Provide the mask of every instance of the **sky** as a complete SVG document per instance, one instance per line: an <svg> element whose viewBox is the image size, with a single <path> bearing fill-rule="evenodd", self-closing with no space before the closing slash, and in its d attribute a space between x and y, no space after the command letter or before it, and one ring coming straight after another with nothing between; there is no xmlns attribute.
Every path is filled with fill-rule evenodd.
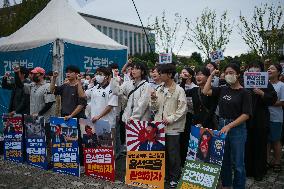
<svg viewBox="0 0 284 189"><path fill-rule="evenodd" d="M227 10L230 19L234 26L230 37L230 41L225 50L224 55L227 56L233 56L248 52L249 48L243 41L238 32L239 16L241 12L245 17L252 18L254 7L266 3L272 3L276 4L280 3L284 5L284 0L134 0L144 25L149 25L149 19L151 24L156 16L161 17L163 11L165 11L167 19L170 25L174 25L174 14L179 13L183 19L187 18L193 21L201 15L202 10L208 7L209 9L216 10L218 17L226 10ZM107 18L132 24L141 25L131 0L69 0L69 3L79 12ZM182 48L179 53L181 55L185 55L189 56L193 52L200 52L194 45L194 44L186 40ZM182 39L182 36L186 29L183 21L178 35L178 39L176 48L177 50ZM0 6L2 6L4 0L0 0ZM19 3L19 0L15 1Z"/></svg>

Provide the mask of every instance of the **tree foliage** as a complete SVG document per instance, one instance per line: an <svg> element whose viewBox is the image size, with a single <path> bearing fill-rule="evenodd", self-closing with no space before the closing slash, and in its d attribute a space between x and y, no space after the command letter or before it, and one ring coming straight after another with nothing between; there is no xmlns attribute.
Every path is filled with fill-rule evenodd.
<svg viewBox="0 0 284 189"><path fill-rule="evenodd" d="M50 0L23 0L21 4L18 4L13 6L7 7L2 9L0 15L0 29L1 27L0 33L0 37L7 36L13 33L19 29L24 25L27 23L37 14L45 7Z"/></svg>
<svg viewBox="0 0 284 189"><path fill-rule="evenodd" d="M174 22L172 26L169 23L166 17L166 14L164 10L161 17L156 16L155 19L154 23L149 25L148 27L152 28L152 31L155 35L155 43L158 51L168 52L169 51L171 52L176 48L177 44L177 40L178 34L180 30L181 24L182 19L180 14L176 13L175 12L174 18Z"/></svg>
<svg viewBox="0 0 284 189"><path fill-rule="evenodd" d="M195 45L209 60L209 53L214 50L219 49L224 51L226 46L229 42L229 38L231 34L233 26L230 20L226 11L221 15L219 20L215 10L211 10L207 8L202 11L200 18L198 16L194 22L193 22L187 18L185 19L186 25L188 30L186 34L188 40L195 44Z"/></svg>
<svg viewBox="0 0 284 189"><path fill-rule="evenodd" d="M240 18L239 32L245 42L253 52L259 55L264 56L264 55L271 56L278 54L277 50L278 50L281 44L283 44L284 32L284 19L283 15L284 11L283 7L280 3L276 6L273 4L270 5L266 4L259 6L255 6L252 18L247 18L240 13L239 20ZM264 46L267 45L267 41L271 45L267 52L264 51Z"/></svg>

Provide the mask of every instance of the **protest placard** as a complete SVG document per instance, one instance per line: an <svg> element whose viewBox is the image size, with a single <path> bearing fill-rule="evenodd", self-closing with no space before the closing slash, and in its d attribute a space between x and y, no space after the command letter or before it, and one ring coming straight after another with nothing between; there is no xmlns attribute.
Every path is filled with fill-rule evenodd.
<svg viewBox="0 0 284 189"><path fill-rule="evenodd" d="M133 186L137 186L145 188L164 188L165 166L165 135L164 126L161 122L135 121L131 120L126 126L127 142L127 156L126 179L126 183Z"/></svg>
<svg viewBox="0 0 284 189"><path fill-rule="evenodd" d="M223 51L219 49L211 52L210 51L210 56L211 62L216 62L217 61L224 60Z"/></svg>
<svg viewBox="0 0 284 189"><path fill-rule="evenodd" d="M198 188L215 189L217 185L222 163L224 152L225 143L225 139L226 135L218 133L220 131L194 126L192 126L191 129L190 138L187 156L184 169L183 168L181 179L179 183L178 188Z"/></svg>
<svg viewBox="0 0 284 189"><path fill-rule="evenodd" d="M245 72L244 75L244 87L247 88L267 88L268 82L268 72Z"/></svg>
<svg viewBox="0 0 284 189"><path fill-rule="evenodd" d="M7 114L3 115L4 135L4 160L6 160L18 162L23 162L23 132L22 115L17 114L11 117Z"/></svg>
<svg viewBox="0 0 284 189"><path fill-rule="evenodd" d="M78 143L78 138L77 119L73 118L65 121L63 117L50 117L51 135L52 151L53 169L54 173L55 172L67 174L76 176L80 176L79 152Z"/></svg>
<svg viewBox="0 0 284 189"><path fill-rule="evenodd" d="M159 56L159 63L161 64L165 64L172 63L172 53L160 53Z"/></svg>
<svg viewBox="0 0 284 189"><path fill-rule="evenodd" d="M44 125L45 123L44 117L33 116L29 115L24 115L25 136L27 160L27 163L33 166L43 168L43 169L47 169L48 162L47 161L47 150L46 137Z"/></svg>
<svg viewBox="0 0 284 189"><path fill-rule="evenodd" d="M82 144L84 148L84 161L85 171L86 175L91 176L102 179L113 181L115 180L115 163L113 146L111 134L111 127L107 121L99 120L95 122L97 123L92 123L92 121L88 119L80 119L79 122L81 131L82 139Z"/></svg>

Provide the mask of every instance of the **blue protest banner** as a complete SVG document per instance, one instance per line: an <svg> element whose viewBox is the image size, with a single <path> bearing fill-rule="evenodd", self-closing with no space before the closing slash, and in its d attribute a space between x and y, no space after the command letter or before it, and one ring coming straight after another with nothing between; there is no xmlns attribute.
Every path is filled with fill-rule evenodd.
<svg viewBox="0 0 284 189"><path fill-rule="evenodd" d="M127 49L117 50L100 49L85 47L68 43L64 42L64 70L69 65L75 65L79 67L81 72L83 72L94 73L97 68L101 66L105 66L106 67L111 64L114 63L118 64L119 68L121 69L126 62L127 60Z"/></svg>
<svg viewBox="0 0 284 189"><path fill-rule="evenodd" d="M27 163L33 166L45 169L47 169L48 162L47 161L47 148L45 131L44 126L45 122L44 117L37 117L29 115L25 115L24 118L25 131L26 151L27 159Z"/></svg>
<svg viewBox="0 0 284 189"><path fill-rule="evenodd" d="M76 176L80 176L79 152L78 142L78 138L77 119L73 118L65 121L63 117L51 117L50 120L51 131L52 153L52 157L54 165L53 170L55 172L67 174Z"/></svg>

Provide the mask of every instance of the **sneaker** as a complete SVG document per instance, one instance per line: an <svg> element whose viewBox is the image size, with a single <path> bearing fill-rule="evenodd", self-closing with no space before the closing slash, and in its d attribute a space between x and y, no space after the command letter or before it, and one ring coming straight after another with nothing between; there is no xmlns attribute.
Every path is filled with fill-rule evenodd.
<svg viewBox="0 0 284 189"><path fill-rule="evenodd" d="M176 188L178 184L178 182L172 181L170 183L170 188Z"/></svg>

